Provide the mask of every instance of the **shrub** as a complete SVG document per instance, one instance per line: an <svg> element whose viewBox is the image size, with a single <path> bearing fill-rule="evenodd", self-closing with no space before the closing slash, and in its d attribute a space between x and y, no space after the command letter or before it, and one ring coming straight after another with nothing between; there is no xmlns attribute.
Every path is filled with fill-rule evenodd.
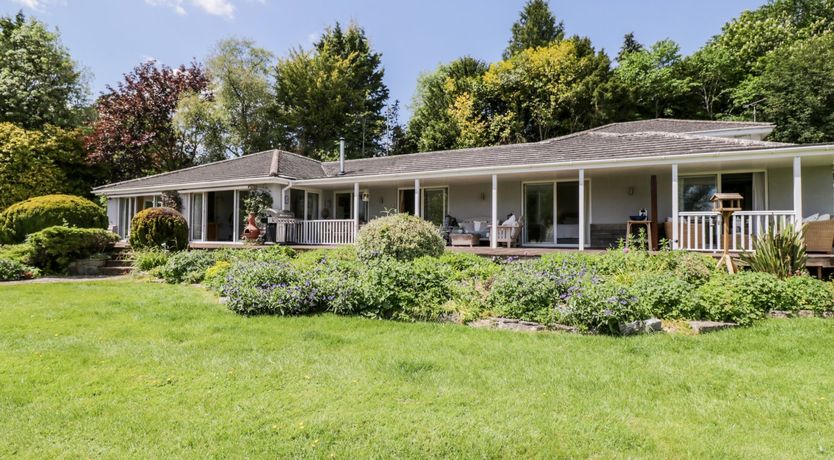
<svg viewBox="0 0 834 460"><path fill-rule="evenodd" d="M159 248L171 250L182 250L188 247L188 227L185 218L174 208L158 207L156 208L149 208L141 211L134 216L131 223L130 240L131 247L138 249L149 248Z"/></svg>
<svg viewBox="0 0 834 460"><path fill-rule="evenodd" d="M572 273L556 270L550 271L544 270L534 261L525 261L505 265L502 271L495 276L488 298L488 305L493 312L500 316L544 323L553 323L555 307L566 300L569 294L579 282L577 277L581 274L581 270Z"/></svg>
<svg viewBox="0 0 834 460"><path fill-rule="evenodd" d="M136 250L133 254L134 258L133 266L138 270L144 272L150 272L165 265L171 256L170 252L166 250L158 248L153 249Z"/></svg>
<svg viewBox="0 0 834 460"><path fill-rule="evenodd" d="M409 262L402 262L387 258L379 259L370 263L363 278L362 283L365 304L362 313L368 316L404 320L435 320L443 311L442 306L451 298L452 290L450 279L452 274L450 267L438 263L435 257L421 257Z"/></svg>
<svg viewBox="0 0 834 460"><path fill-rule="evenodd" d="M501 269L500 265L489 259L474 254L458 252L446 251L439 259L439 263L446 265L452 270L452 277L456 280L476 280L485 281L490 279L498 273Z"/></svg>
<svg viewBox="0 0 834 460"><path fill-rule="evenodd" d="M802 233L797 231L794 226L788 225L778 233L771 229L756 240L756 250L751 253L742 254L741 258L753 271L769 273L783 279L793 275L797 275L805 273L807 258Z"/></svg>
<svg viewBox="0 0 834 460"><path fill-rule="evenodd" d="M389 257L403 261L411 260L424 256L430 256L439 257L445 251L445 242L436 227L429 221L407 214L395 214L375 219L363 227L357 235L356 248L359 259L366 261L382 257Z"/></svg>
<svg viewBox="0 0 834 460"><path fill-rule="evenodd" d="M0 214L0 235L3 239L2 243L10 244L23 242L27 235L40 231L49 227L62 225L71 227L90 228L106 228L108 221L105 211L102 207L91 201L81 197L69 195L47 195L28 199L10 206Z"/></svg>
<svg viewBox="0 0 834 460"><path fill-rule="evenodd" d="M39 276L39 272L37 269L21 263L19 261L0 258L0 281L13 281L25 279L30 279Z"/></svg>
<svg viewBox="0 0 834 460"><path fill-rule="evenodd" d="M659 318L670 319L692 318L697 301L695 293L695 287L674 272L649 272L638 275L630 290L637 296L640 309L648 315Z"/></svg>
<svg viewBox="0 0 834 460"><path fill-rule="evenodd" d="M780 309L793 310L812 310L818 313L834 310L834 291L829 284L808 276L795 276L787 278L784 285L785 291L785 305Z"/></svg>
<svg viewBox="0 0 834 460"><path fill-rule="evenodd" d="M199 283L203 280L206 270L216 262L218 254L212 251L196 250L184 251L173 254L168 260L164 266L159 269L159 275L169 283Z"/></svg>
<svg viewBox="0 0 834 460"><path fill-rule="evenodd" d="M33 262L33 250L31 245L27 243L23 243L19 244L7 245L0 246L0 259L4 259L18 262L25 265L31 265Z"/></svg>
<svg viewBox="0 0 834 460"><path fill-rule="evenodd" d="M45 271L51 273L65 273L71 262L104 252L114 243L119 240L119 236L107 230L95 228L76 228L60 226L53 226L29 235L27 241L32 247L33 254L32 259L34 264Z"/></svg>
<svg viewBox="0 0 834 460"><path fill-rule="evenodd" d="M716 268L715 259L705 254L694 253L683 251L664 251L672 254L673 268L675 275L684 281L696 287L701 285L706 282L717 272Z"/></svg>
<svg viewBox="0 0 834 460"><path fill-rule="evenodd" d="M767 273L753 272L743 272L735 275L717 275L698 289L699 313L702 319L733 322L743 325L750 325L753 321L764 317L767 311L785 304L785 290L783 282L773 275Z"/></svg>
<svg viewBox="0 0 834 460"><path fill-rule="evenodd" d="M237 313L245 315L271 314L290 315L309 313L317 309L319 302L313 282L304 278L303 273L289 263L283 262L264 262L257 261L236 263L230 270L223 288L228 297L228 307Z"/></svg>
<svg viewBox="0 0 834 460"><path fill-rule="evenodd" d="M603 283L593 279L585 279L568 294L566 306L558 308L557 313L559 321L585 330L616 335L620 334L620 325L629 322L647 318L647 313L641 309L637 298L626 288L616 283L609 282Z"/></svg>
<svg viewBox="0 0 834 460"><path fill-rule="evenodd" d="M289 247L277 245L273 245L261 249L261 248L226 249L215 251L217 260L224 260L230 262L259 261L269 262L286 261L296 257L296 251Z"/></svg>
<svg viewBox="0 0 834 460"><path fill-rule="evenodd" d="M204 276L203 283L218 292L223 293L225 292L224 287L227 276L232 267L232 263L225 260L218 260L216 263L207 269Z"/></svg>

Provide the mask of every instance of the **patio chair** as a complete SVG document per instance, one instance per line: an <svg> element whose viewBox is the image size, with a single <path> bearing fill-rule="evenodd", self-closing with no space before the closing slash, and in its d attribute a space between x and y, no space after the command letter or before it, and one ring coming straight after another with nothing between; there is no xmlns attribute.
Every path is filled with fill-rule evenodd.
<svg viewBox="0 0 834 460"><path fill-rule="evenodd" d="M496 239L498 244L506 244L508 249L514 246L512 245L518 246L518 242L523 229L523 215L517 221L517 223L512 225L501 225L497 226Z"/></svg>
<svg viewBox="0 0 834 460"><path fill-rule="evenodd" d="M806 251L811 252L832 253L832 246L834 246L834 220L824 220L820 221L812 221L805 224L805 237Z"/></svg>

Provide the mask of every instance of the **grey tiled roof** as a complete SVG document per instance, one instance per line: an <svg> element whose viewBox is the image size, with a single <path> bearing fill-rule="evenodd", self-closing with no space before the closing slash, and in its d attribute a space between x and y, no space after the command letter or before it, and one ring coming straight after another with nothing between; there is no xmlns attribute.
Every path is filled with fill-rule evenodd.
<svg viewBox="0 0 834 460"><path fill-rule="evenodd" d="M691 133L716 130L754 128L774 128L771 123L728 121L696 120L666 119L658 118L654 119L626 122L614 123L596 128L592 131L625 134L643 132Z"/></svg>
<svg viewBox="0 0 834 460"><path fill-rule="evenodd" d="M593 160L616 160L620 159L748 150L783 147L789 144L665 132L639 132L617 133L610 130L628 130L641 126L665 124L665 120L649 120L602 127L540 142L421 153L364 159L346 160L344 177L352 177L402 173L409 174L478 167L519 166ZM292 180L336 177L339 172L339 162L320 162L294 153L272 150L241 157L100 187L95 190L101 193L110 193L137 188L148 187L157 190L165 190L188 184L239 179L251 179L252 184L269 177L281 177ZM715 129L716 123L726 127L726 122L706 122ZM687 126L700 128L703 124L684 122ZM684 123L673 121L678 130ZM621 125L629 125L623 128L616 128Z"/></svg>

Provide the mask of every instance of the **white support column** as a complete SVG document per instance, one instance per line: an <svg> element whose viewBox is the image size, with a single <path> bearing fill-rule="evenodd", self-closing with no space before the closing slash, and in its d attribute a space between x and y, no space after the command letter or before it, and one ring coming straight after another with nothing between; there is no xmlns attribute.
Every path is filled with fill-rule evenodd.
<svg viewBox="0 0 834 460"><path fill-rule="evenodd" d="M793 162L793 207L795 214L795 225L798 231L802 226L803 213L802 204L802 194L801 171L801 157L795 156Z"/></svg>
<svg viewBox="0 0 834 460"><path fill-rule="evenodd" d="M201 241L207 241L207 215L208 205L207 201L208 197L208 193L203 191L202 196L201 222Z"/></svg>
<svg viewBox="0 0 834 460"><path fill-rule="evenodd" d="M497 175L492 174L491 213L490 248L497 248L498 213L498 188Z"/></svg>
<svg viewBox="0 0 834 460"><path fill-rule="evenodd" d="M353 212L354 234L354 243L359 230L359 220L360 190L358 182L354 184L353 202L354 214Z"/></svg>
<svg viewBox="0 0 834 460"><path fill-rule="evenodd" d="M584 251L585 243L586 226L585 203L585 174L584 169L579 169L579 176L578 190L579 200L579 236L578 240L579 244L578 251Z"/></svg>
<svg viewBox="0 0 834 460"><path fill-rule="evenodd" d="M415 179L414 184L414 214L417 218L422 216L420 199L421 194L420 183L420 179Z"/></svg>
<svg viewBox="0 0 834 460"><path fill-rule="evenodd" d="M240 225L239 194L239 190L234 190L233 193L233 242L238 242L240 234Z"/></svg>
<svg viewBox="0 0 834 460"><path fill-rule="evenodd" d="M678 173L678 165L673 163L672 168L672 237L672 249L679 249L679 196Z"/></svg>

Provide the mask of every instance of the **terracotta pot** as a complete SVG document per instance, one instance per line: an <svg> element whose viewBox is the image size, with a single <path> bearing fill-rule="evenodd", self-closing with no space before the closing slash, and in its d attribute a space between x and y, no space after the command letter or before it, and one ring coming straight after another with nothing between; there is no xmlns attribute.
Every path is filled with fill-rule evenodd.
<svg viewBox="0 0 834 460"><path fill-rule="evenodd" d="M260 236L261 231L257 225L256 220L256 213L249 213L246 226L243 232L244 238L248 240L255 240Z"/></svg>

